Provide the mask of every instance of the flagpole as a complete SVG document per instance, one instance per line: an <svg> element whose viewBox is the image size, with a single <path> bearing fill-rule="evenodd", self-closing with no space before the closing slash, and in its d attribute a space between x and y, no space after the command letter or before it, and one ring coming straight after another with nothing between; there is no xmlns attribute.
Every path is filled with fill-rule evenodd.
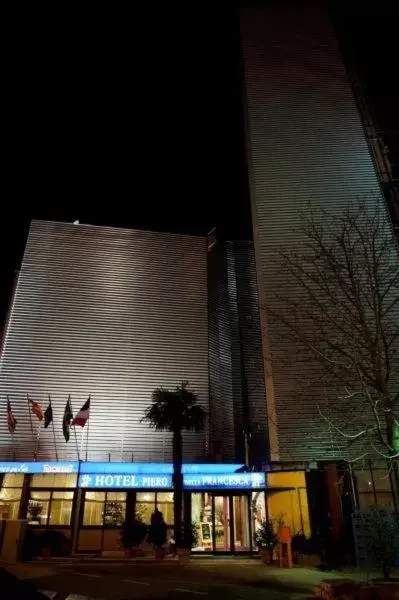
<svg viewBox="0 0 399 600"><path fill-rule="evenodd" d="M39 446L40 436L41 430L41 426L42 424L43 418L42 421L39 421L38 426L37 432L36 447L34 455L34 459L36 462Z"/></svg>
<svg viewBox="0 0 399 600"><path fill-rule="evenodd" d="M12 449L12 460L15 461L15 450L14 439L14 435L10 430L9 432L11 436L12 445L11 443ZM9 402L9 397L7 394L7 407Z"/></svg>
<svg viewBox="0 0 399 600"><path fill-rule="evenodd" d="M54 422L54 417L53 412L51 412L52 418L51 424L52 423L53 438L55 450L56 460L58 463L58 452L57 448L55 431ZM52 409L51 401L51 397L49 393L49 403Z"/></svg>
<svg viewBox="0 0 399 600"><path fill-rule="evenodd" d="M83 456L84 442L85 433L85 429L83 426L82 431L81 437L80 450L80 455ZM76 426L77 425L73 426L76 427Z"/></svg>
<svg viewBox="0 0 399 600"><path fill-rule="evenodd" d="M78 444L76 430L76 426L74 426L74 434L76 446L77 453L78 457L78 461L80 462L80 456ZM68 399L72 413L73 413L73 410L71 402L71 396L69 395Z"/></svg>
<svg viewBox="0 0 399 600"><path fill-rule="evenodd" d="M29 413L30 424L32 439L33 443L35 439L35 438L33 430L33 426L31 412L30 402L29 398L29 394L27 394L28 413ZM33 454L34 457L34 461L36 461L36 455L35 450Z"/></svg>
<svg viewBox="0 0 399 600"><path fill-rule="evenodd" d="M86 445L86 449L85 460L87 463L88 459L88 452L89 434L90 421L91 411L91 402L89 405L90 407L89 412L89 416L87 422L87 428ZM91 398L91 397L89 394L89 403Z"/></svg>

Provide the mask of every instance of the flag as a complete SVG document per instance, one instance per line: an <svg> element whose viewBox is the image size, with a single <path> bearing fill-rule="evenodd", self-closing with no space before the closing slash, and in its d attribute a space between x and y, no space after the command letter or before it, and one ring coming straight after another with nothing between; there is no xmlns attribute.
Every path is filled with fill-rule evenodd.
<svg viewBox="0 0 399 600"><path fill-rule="evenodd" d="M31 410L34 415L35 413L35 415L39 421L42 421L43 419L43 412L40 406L37 402L33 401L28 395L28 400L31 407Z"/></svg>
<svg viewBox="0 0 399 600"><path fill-rule="evenodd" d="M82 407L73 420L71 424L71 426L79 425L83 428L85 426L86 422L89 418L90 408L90 397L89 397Z"/></svg>
<svg viewBox="0 0 399 600"><path fill-rule="evenodd" d="M68 442L70 437L69 429L71 424L71 420L73 419L73 414L71 408L70 399L68 398L65 409L64 413L63 422L63 434L66 442Z"/></svg>
<svg viewBox="0 0 399 600"><path fill-rule="evenodd" d="M47 428L49 425L53 420L53 413L52 408L51 401L50 399L49 404L46 409L44 415L44 428Z"/></svg>
<svg viewBox="0 0 399 600"><path fill-rule="evenodd" d="M11 405L9 400L7 397L7 421L8 429L11 434L14 433L17 423L17 421L14 416L12 412Z"/></svg>

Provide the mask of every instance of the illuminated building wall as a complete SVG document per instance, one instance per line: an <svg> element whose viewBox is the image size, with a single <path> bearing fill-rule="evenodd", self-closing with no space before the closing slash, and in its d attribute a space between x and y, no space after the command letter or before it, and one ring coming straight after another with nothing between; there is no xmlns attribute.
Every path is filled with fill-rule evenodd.
<svg viewBox="0 0 399 600"><path fill-rule="evenodd" d="M219 455L224 460L245 461L244 429L249 433L250 461L258 465L267 461L269 456L263 368L255 262L253 243L246 241L218 241L208 253L209 320L210 380L211 434L212 448L215 456Z"/></svg>
<svg viewBox="0 0 399 600"><path fill-rule="evenodd" d="M153 431L139 421L150 401L153 389L158 386L174 387L187 378L208 411L208 329L207 306L207 255L205 238L153 232L34 221L29 234L6 336L1 365L0 448L1 458L11 460L14 449L18 460L32 459L37 429L37 418L32 414L33 436L31 431L26 396L27 392L44 408L51 393L58 459L77 459L77 450L73 432L69 444L65 443L62 432L62 419L67 398L70 393L75 414L91 393L91 411L88 451L88 460L110 460L161 461L171 459L170 434ZM194 460L206 455L206 434L189 434L185 435L185 460ZM55 457L52 427L40 432L39 461ZM5 398L9 395L17 422L13 448L7 426ZM81 441L82 429L77 427L77 443L82 458L86 458L86 438Z"/></svg>
<svg viewBox="0 0 399 600"><path fill-rule="evenodd" d="M300 234L294 234L302 211L310 205L315 209L324 208L338 215L351 202L361 198L370 203L383 202L380 186L372 162L359 115L331 24L322 2L287 2L273 1L266 8L242 10L240 19L243 54L247 139L252 211L266 378L266 400L268 409L271 455L274 460L305 460L335 458L340 457L340 448L330 440L338 436L328 432L317 411L317 405L323 395L323 387L317 384L317 369L312 371L313 366L293 359L292 344L282 337L278 326L268 319L267 306L278 309L275 293L286 280L279 266L278 249L301 240Z"/></svg>

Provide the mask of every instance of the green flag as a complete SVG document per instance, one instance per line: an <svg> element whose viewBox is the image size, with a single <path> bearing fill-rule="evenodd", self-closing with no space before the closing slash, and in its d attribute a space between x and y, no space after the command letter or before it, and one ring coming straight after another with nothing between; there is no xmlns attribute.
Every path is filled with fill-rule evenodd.
<svg viewBox="0 0 399 600"><path fill-rule="evenodd" d="M69 397L65 407L65 408L63 420L63 434L66 442L68 442L70 438L70 424L73 417L70 401Z"/></svg>

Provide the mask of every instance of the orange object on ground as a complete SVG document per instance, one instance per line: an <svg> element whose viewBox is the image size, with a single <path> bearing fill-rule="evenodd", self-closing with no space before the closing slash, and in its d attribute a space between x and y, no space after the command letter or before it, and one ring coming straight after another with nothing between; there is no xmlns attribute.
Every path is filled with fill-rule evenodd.
<svg viewBox="0 0 399 600"><path fill-rule="evenodd" d="M278 564L280 568L286 566L290 569L293 565L292 558L292 554L291 541L286 542L279 542L277 547L278 559Z"/></svg>

